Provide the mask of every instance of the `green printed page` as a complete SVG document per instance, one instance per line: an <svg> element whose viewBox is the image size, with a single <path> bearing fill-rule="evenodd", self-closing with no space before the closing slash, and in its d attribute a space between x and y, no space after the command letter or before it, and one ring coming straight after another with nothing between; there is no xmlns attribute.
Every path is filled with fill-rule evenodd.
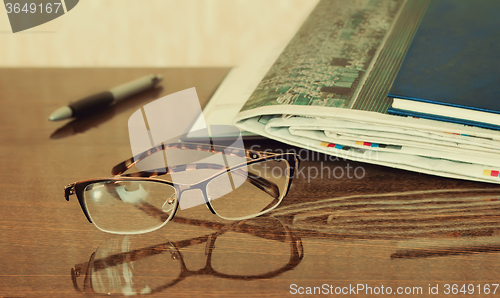
<svg viewBox="0 0 500 298"><path fill-rule="evenodd" d="M401 63L405 53L428 1L380 0L351 0L337 1L321 0L291 41L275 62L242 108L241 112L251 110L259 107L285 105L345 108L386 113L392 102L386 95Z"/></svg>

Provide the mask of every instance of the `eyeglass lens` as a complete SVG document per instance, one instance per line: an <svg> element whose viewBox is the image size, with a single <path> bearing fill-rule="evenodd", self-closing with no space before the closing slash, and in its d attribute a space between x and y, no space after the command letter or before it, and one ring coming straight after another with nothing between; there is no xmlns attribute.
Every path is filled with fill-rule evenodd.
<svg viewBox="0 0 500 298"><path fill-rule="evenodd" d="M106 232L122 234L127 233L145 233L156 229L160 227L168 221L175 210L177 195L174 187L170 185L154 181L143 181L112 181L98 182L88 185L84 190L83 196L92 221L98 228Z"/></svg>
<svg viewBox="0 0 500 298"><path fill-rule="evenodd" d="M207 194L216 213L222 218L236 220L258 215L278 205L286 190L289 174L289 168L287 160L266 160L260 162L249 164L247 168L248 179L245 175L239 175L237 171L231 171L223 174L210 181L207 186Z"/></svg>
<svg viewBox="0 0 500 298"><path fill-rule="evenodd" d="M104 181L91 184L84 189L83 195L86 206L92 221L99 229L107 232L121 234L134 234L145 233L160 228L171 218L177 203L177 196L175 188L168 184L156 181L138 180L129 180L125 181ZM289 166L286 160L273 160L261 161L249 164L243 169L234 169L216 177L207 184L206 193L215 212L222 218L236 220L257 216L273 208L279 204L286 190L289 176ZM193 174L197 171L189 171ZM221 172L218 170L213 173Z"/></svg>

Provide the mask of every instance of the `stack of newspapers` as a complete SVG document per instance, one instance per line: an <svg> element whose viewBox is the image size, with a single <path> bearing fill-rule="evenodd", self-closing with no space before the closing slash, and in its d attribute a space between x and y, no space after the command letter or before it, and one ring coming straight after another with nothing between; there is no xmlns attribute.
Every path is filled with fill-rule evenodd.
<svg viewBox="0 0 500 298"><path fill-rule="evenodd" d="M447 177L495 183L500 183L500 131L414 117L406 117L387 114L393 100L387 96L429 1L425 0L353 0L335 1L321 0L296 34L285 47L258 63L253 62L235 69L230 73L204 110L205 120L210 124L223 124L229 120L246 134L255 134L296 146L352 160Z"/></svg>

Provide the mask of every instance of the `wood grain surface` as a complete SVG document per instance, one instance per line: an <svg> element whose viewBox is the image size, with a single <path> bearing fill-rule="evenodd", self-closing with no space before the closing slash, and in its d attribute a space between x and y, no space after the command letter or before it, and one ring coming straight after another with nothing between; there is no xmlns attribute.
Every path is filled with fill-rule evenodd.
<svg viewBox="0 0 500 298"><path fill-rule="evenodd" d="M500 269L496 262L500 251L500 186L443 178L333 158L271 141L246 141L244 146L262 149L295 151L303 159L289 193L280 206L268 215L244 222L223 221L203 206L178 211L174 220L158 231L140 236L120 236L104 233L87 221L75 197L66 202L62 188L69 183L88 178L111 176L111 167L131 156L127 120L133 112L145 104L164 95L195 86L202 105L213 93L229 69L0 69L0 240L0 297L83 297L84 293L149 293L155 296L189 297L194 296L289 296L300 287L333 291L362 285L376 291L390 287L392 292L421 290L418 296L429 296L429 288L437 285L440 296L446 292L446 284L461 286L473 285L474 294L465 296L482 296L486 285L490 285L491 293L500 280ZM48 115L57 108L79 98L149 73L161 73L165 78L161 88L139 95L89 118L62 122L48 122ZM372 296L368 290L359 290L359 296Z"/></svg>

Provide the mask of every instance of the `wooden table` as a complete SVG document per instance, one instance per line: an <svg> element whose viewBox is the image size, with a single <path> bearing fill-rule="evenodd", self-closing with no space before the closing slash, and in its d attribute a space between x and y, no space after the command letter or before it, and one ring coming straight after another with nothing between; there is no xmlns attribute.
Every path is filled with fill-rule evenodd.
<svg viewBox="0 0 500 298"><path fill-rule="evenodd" d="M67 183L88 178L110 176L110 168L131 155L127 126L128 117L141 106L164 95L195 86L202 104L212 95L228 69L0 69L0 76L0 190L0 297L79 297L84 295L77 290L128 293L139 289L144 293L152 292L157 296L282 296L309 291L366 295L391 292L421 293L424 297L437 290L441 294L462 290L480 297L489 286L491 294L500 282L500 268L496 263L500 249L500 186L449 179L342 160L268 141L246 141L245 146L259 145L260 149L295 150L302 156L301 168L288 195L280 207L267 216L241 223L224 222L201 206L179 211L175 220L156 232L141 236L120 237L102 232L87 221L74 197L68 202L64 199L63 188ZM72 100L108 88L149 73L162 73L165 78L162 89L146 92L90 118L65 122L50 122L46 119L52 111ZM113 265L102 266L107 254L118 253L135 249ZM159 254L148 248L156 245L163 247ZM126 277L134 282L126 287ZM91 267L85 266L94 259Z"/></svg>

